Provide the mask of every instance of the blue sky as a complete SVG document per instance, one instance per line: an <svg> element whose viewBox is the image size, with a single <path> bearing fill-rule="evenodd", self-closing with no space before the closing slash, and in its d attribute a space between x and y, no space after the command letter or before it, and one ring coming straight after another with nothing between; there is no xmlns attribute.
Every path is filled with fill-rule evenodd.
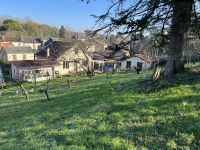
<svg viewBox="0 0 200 150"><path fill-rule="evenodd" d="M81 0L0 0L0 16L9 15L15 18L17 17L20 18L30 17L34 22L60 27L62 25L76 31L83 31L90 28L95 24L94 19L89 15L94 14L101 14L105 11L108 6L106 0L95 0L88 4L81 2Z"/></svg>

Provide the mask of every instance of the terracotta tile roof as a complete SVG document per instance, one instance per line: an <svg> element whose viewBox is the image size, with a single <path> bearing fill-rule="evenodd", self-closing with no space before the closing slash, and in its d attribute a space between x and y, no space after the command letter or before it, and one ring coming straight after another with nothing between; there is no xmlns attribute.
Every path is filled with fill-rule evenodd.
<svg viewBox="0 0 200 150"><path fill-rule="evenodd" d="M145 56L147 55L141 54L136 54L132 57L137 57L149 63L151 63L153 60L149 57Z"/></svg>
<svg viewBox="0 0 200 150"><path fill-rule="evenodd" d="M66 52L72 48L76 46L77 47L84 50L85 49L89 46L93 46L94 45L97 47L94 47L100 51L105 48L103 47L102 44L98 44L100 43L93 41L95 40L78 41L79 40L67 42L68 41L51 41L53 40L45 42L45 45L43 49L43 47L38 51L37 56L41 57L45 57L47 52L47 48L50 48L50 58L52 59L56 59L63 55ZM50 44L52 45L49 45L49 43L50 41L51 42Z"/></svg>
<svg viewBox="0 0 200 150"><path fill-rule="evenodd" d="M72 47L78 45L76 44L80 44L80 42L74 41L69 42L63 41L47 41L45 46L43 47L45 48L41 47L41 49L37 52L37 56L40 57L46 57L47 53L47 49L50 48L50 56L48 56L52 59L56 59L63 55L66 52L72 48ZM52 43L47 43L50 42Z"/></svg>
<svg viewBox="0 0 200 150"><path fill-rule="evenodd" d="M8 42L4 42L2 43L1 41L0 45L0 49L5 46L14 46L12 43Z"/></svg>
<svg viewBox="0 0 200 150"><path fill-rule="evenodd" d="M112 58L114 55L113 51L108 50L105 50L101 51L93 52L96 53L106 58Z"/></svg>
<svg viewBox="0 0 200 150"><path fill-rule="evenodd" d="M11 63L13 64L17 67L24 68L22 67L37 68L50 67L57 66L60 64L56 61L48 60L27 60L23 61L16 61Z"/></svg>

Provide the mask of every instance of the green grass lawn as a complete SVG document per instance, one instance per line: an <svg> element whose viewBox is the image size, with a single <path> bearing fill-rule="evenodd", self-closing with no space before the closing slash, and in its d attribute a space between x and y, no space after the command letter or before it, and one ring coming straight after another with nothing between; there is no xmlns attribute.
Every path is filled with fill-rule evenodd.
<svg viewBox="0 0 200 150"><path fill-rule="evenodd" d="M104 75L99 75L90 80L86 77L70 78L74 81L71 88L65 87L60 89L57 85L66 83L69 78L58 79L50 83L50 101L46 101L45 95L39 93L36 95L30 93L30 101L26 101L25 97L16 95L15 92L18 87L8 86L0 97L0 149L23 150L34 149L38 150L43 149L59 150L66 149L80 150L89 149L100 149L98 150L121 149L126 150L139 149L143 150L148 149L200 149L200 78L198 70L200 64L192 68L197 72L193 75L186 73L178 75L172 79L163 80L156 84L156 88L152 86L152 90L147 90L149 87L138 85L138 82L150 76L153 72L144 72L139 75L132 73L117 73L108 78ZM31 89L32 84L25 84L26 89ZM38 88L45 87L45 83L39 83Z"/></svg>

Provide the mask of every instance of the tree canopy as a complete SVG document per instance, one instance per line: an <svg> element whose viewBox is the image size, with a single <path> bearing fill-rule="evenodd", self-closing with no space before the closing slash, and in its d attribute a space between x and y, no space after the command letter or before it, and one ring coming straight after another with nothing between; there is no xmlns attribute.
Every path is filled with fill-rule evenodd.
<svg viewBox="0 0 200 150"><path fill-rule="evenodd" d="M4 31L23 31L23 26L17 21L9 19L3 21L3 25L1 26L1 30Z"/></svg>
<svg viewBox="0 0 200 150"><path fill-rule="evenodd" d="M127 35L127 36L141 32L143 32L146 28L154 26L162 26L160 29L160 36L165 35L167 29L169 29L168 33L170 33L170 37L169 48L167 52L168 56L168 59L165 71L167 75L171 75L184 69L183 52L183 48L185 37L185 35L191 27L193 32L198 32L200 23L199 15L200 11L199 12L198 4L199 0L130 0L111 0L113 1L108 0L110 3L110 5L105 13L100 15L93 15L94 18L96 18L96 27L92 34L95 34L100 31L105 31L105 33L109 33L113 31L120 31L122 35ZM90 2L92 0L81 0L86 2Z"/></svg>
<svg viewBox="0 0 200 150"><path fill-rule="evenodd" d="M114 0L110 1L108 0L110 3L110 5L105 13L100 15L93 14L92 16L97 19L97 23L100 23L96 30L93 31L97 32L103 30L107 32L109 32L119 30L124 34L131 34L137 32L141 32L145 29L156 25L162 25L163 28L161 28L162 31L171 25L172 20L174 11L174 8L178 1L179 2L186 3L191 2L193 7L193 9L192 7L194 19L194 23L197 23L199 19L199 11L197 2L200 0L130 0L132 1L124 0ZM92 0L81 0L86 2L88 3ZM183 16L184 18L187 16ZM185 9L184 7L183 10Z"/></svg>
<svg viewBox="0 0 200 150"><path fill-rule="evenodd" d="M0 27L0 31L2 32L6 32L6 35L14 36L23 35L33 36L42 37L58 37L59 30L55 27L52 27L48 25L39 24L34 22L31 20L30 19L24 22L23 21L19 21L14 19L3 19L3 22L2 19L1 17L2 25Z"/></svg>
<svg viewBox="0 0 200 150"><path fill-rule="evenodd" d="M65 31L66 33L64 26L62 25L59 31L59 36L60 38L64 38L65 36Z"/></svg>

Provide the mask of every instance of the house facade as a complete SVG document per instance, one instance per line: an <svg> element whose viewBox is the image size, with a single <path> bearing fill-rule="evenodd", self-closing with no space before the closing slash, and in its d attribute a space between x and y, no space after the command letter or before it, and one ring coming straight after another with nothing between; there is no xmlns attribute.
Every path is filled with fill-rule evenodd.
<svg viewBox="0 0 200 150"><path fill-rule="evenodd" d="M9 46L5 46L7 47L2 47L2 49L0 51L0 61L4 62L5 63L11 62L14 61L29 60L34 60L34 51L29 47L21 47Z"/></svg>
<svg viewBox="0 0 200 150"><path fill-rule="evenodd" d="M92 60L92 67L95 73L102 73L108 71L112 71L117 70L117 64L118 62L114 60Z"/></svg>
<svg viewBox="0 0 200 150"><path fill-rule="evenodd" d="M73 47L68 50L63 54L57 58L57 60L59 63L60 64L59 69L57 68L59 72L59 74L63 76L63 75L67 75L73 73L79 72L84 70L83 67L87 67L88 63L90 63L91 59L89 55L88 54L84 54L84 52L76 46ZM88 56L85 56L86 55ZM89 58L86 58L87 57Z"/></svg>
<svg viewBox="0 0 200 150"><path fill-rule="evenodd" d="M97 51L93 52L91 56L92 56L91 64L93 69L95 73L102 73L107 71L108 70L110 71L117 70L118 65L118 61L115 59L114 58L114 52L109 50L104 50L102 51Z"/></svg>
<svg viewBox="0 0 200 150"><path fill-rule="evenodd" d="M50 45L46 47L37 53L37 57L40 58L44 58L48 59L55 60L59 63L59 67L57 67L57 74L60 74L58 75L63 76L76 73L82 71L90 65L91 61L91 59L90 52L94 51L95 46L93 45L86 45L85 42L80 41L66 42L59 41L55 41Z"/></svg>
<svg viewBox="0 0 200 150"><path fill-rule="evenodd" d="M150 68L152 62L151 59L141 54L137 54L133 56L125 59L121 61L121 70L134 70L134 67L138 67L138 66L142 67L142 70L146 70Z"/></svg>
<svg viewBox="0 0 200 150"><path fill-rule="evenodd" d="M59 69L59 65L56 61L44 60L23 60L25 61L20 61L12 62L11 65L12 79L18 81L24 81L31 82L35 82L35 78L37 82L51 79L56 77L55 71L56 73L57 69L57 66Z"/></svg>

